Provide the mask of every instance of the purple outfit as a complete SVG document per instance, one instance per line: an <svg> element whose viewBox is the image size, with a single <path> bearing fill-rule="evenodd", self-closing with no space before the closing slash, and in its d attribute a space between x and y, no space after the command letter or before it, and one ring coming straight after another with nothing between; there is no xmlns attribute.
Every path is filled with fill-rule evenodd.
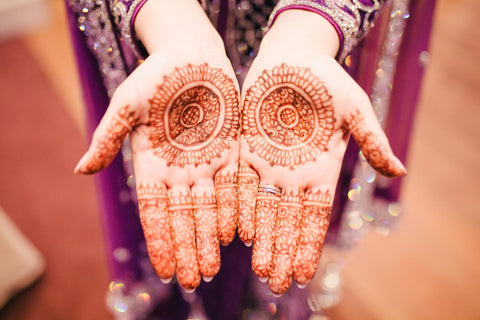
<svg viewBox="0 0 480 320"><path fill-rule="evenodd" d="M378 116L385 129L395 153L402 162L406 162L409 139L424 66L428 57L427 48L435 0L393 1L392 7L379 0L342 1L338 0L282 0L278 1L212 0L200 2L225 41L227 51L241 82L254 56L264 31L280 12L294 8L312 11L326 17L339 33L341 48L337 58L370 96ZM271 306L275 306L275 314L283 313L287 319L306 319L313 310L307 303L309 289L291 288L281 299L274 299L250 272L251 250L237 239L227 247L222 247L222 265L219 273L211 283L202 283L195 294L186 294L174 284L162 284L155 274L149 261L138 213L128 141L121 152L110 166L95 176L99 195L107 256L112 279L107 296L107 305L118 319L184 319L190 314L202 314L210 319L240 319L244 314L261 315L273 315ZM71 32L87 109L88 131L90 136L102 117L114 90L137 65L137 59L143 58L146 52L136 40L133 25L136 15L146 0L66 0ZM364 212L372 219L362 220L378 227L389 227L398 209L395 203L399 197L401 179L389 180L378 177L364 166L355 143L349 143L337 188L328 240L333 245L349 247L357 236L349 225L349 212Z"/></svg>

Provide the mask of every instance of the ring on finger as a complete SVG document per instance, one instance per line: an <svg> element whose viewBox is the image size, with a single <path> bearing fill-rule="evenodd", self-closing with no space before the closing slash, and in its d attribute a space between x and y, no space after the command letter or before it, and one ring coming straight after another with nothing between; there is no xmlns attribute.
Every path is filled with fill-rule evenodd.
<svg viewBox="0 0 480 320"><path fill-rule="evenodd" d="M265 183L260 183L258 187L258 190L261 191L274 194L275 195L281 195L282 191L282 189L278 187L264 184Z"/></svg>

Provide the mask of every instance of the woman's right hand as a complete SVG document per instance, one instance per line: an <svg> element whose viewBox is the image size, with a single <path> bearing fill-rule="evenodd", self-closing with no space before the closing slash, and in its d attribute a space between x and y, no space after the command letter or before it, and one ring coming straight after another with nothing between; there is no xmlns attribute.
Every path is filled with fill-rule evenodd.
<svg viewBox="0 0 480 320"><path fill-rule="evenodd" d="M140 11L135 24L137 34L151 55L118 87L104 116L94 133L90 147L77 166L76 173L94 173L109 165L119 150L126 135L130 137L141 220L151 261L160 278L167 282L175 273L179 282L186 290L193 290L200 284L201 276L209 281L220 269L220 243L225 245L232 241L235 234L237 215L237 190L236 179L239 155L238 144L239 122L239 87L232 67L225 53L223 43L196 0L174 0L168 1L148 1Z"/></svg>

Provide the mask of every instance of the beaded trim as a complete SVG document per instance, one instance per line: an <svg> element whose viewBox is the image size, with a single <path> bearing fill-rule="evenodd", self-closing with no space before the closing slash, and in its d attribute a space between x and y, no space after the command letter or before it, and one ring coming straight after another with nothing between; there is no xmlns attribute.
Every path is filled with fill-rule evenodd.
<svg viewBox="0 0 480 320"><path fill-rule="evenodd" d="M123 40L124 39L127 41L134 53L137 58L141 58L142 56L140 53L136 44L136 39L134 29L133 30L134 17L146 1L147 0L135 0L131 1L113 0L109 0L112 15Z"/></svg>
<svg viewBox="0 0 480 320"><path fill-rule="evenodd" d="M120 50L109 16L109 11L104 1L98 0L68 0L68 4L76 15L77 17L78 28L86 35L87 44L91 51L96 56L103 81L110 97L118 86L126 77L125 65Z"/></svg>
<svg viewBox="0 0 480 320"><path fill-rule="evenodd" d="M382 0L371 0L371 4L364 4L357 0L280 0L271 14L268 25L271 26L279 13L290 8L295 8L304 7L309 8L316 12L322 13L333 20L336 29L342 31L339 35L341 39L341 47L337 56L337 60L342 62L345 58L372 26L373 28L376 13L380 8Z"/></svg>

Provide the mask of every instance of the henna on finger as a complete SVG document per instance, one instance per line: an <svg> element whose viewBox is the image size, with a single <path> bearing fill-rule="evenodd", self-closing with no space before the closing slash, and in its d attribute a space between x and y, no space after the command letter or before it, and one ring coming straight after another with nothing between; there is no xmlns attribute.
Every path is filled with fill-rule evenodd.
<svg viewBox="0 0 480 320"><path fill-rule="evenodd" d="M92 147L80 161L75 169L75 173L93 174L103 169L111 163L120 149L122 144L126 137L133 129L135 125L139 122L139 118L134 110L128 105L126 105L118 110L117 114L113 115L104 132L95 132L92 143Z"/></svg>
<svg viewBox="0 0 480 320"><path fill-rule="evenodd" d="M220 171L215 175L215 192L217 200L218 220L218 237L221 244L225 246L229 244L234 238L237 226L238 218L238 198L237 177L236 172Z"/></svg>
<svg viewBox="0 0 480 320"><path fill-rule="evenodd" d="M267 161L272 166L284 166L294 170L295 166L310 161L315 161L318 156L328 150L328 143L333 133L335 121L332 99L323 83L312 73L307 68L293 67L282 64L269 71L264 70L253 85L248 89L245 99L242 122L242 134L246 138L251 153L255 153Z"/></svg>
<svg viewBox="0 0 480 320"><path fill-rule="evenodd" d="M365 119L358 109L348 115L346 119L347 127L351 132L354 138L368 162L372 167L383 175L389 177L397 177L405 174L406 172L403 166L387 147L383 144L381 142L376 134L366 128Z"/></svg>
<svg viewBox="0 0 480 320"><path fill-rule="evenodd" d="M195 224L196 240L196 248L199 267L200 272L204 278L210 278L216 275L220 268L220 252L217 228L217 208L215 194L205 192L202 194L194 194L192 195Z"/></svg>
<svg viewBox="0 0 480 320"><path fill-rule="evenodd" d="M314 192L310 190L305 193L303 203L304 208L297 253L294 264L294 278L297 283L301 285L307 284L313 277L316 271L321 254L329 223L333 198L329 190L323 191L319 190Z"/></svg>
<svg viewBox="0 0 480 320"><path fill-rule="evenodd" d="M282 294L288 290L292 282L293 268L298 245L298 241L300 233L300 221L302 217L302 194L299 188L295 189L284 190L282 194L279 206L275 231L275 240L273 258L270 269L269 287L274 294Z"/></svg>
<svg viewBox="0 0 480 320"><path fill-rule="evenodd" d="M194 221L192 201L190 190L168 190L168 207L171 224L171 228L176 264L176 273L177 279L181 286L188 290L194 289L200 284L201 278L197 258L195 246L195 236Z"/></svg>
<svg viewBox="0 0 480 320"><path fill-rule="evenodd" d="M141 222L146 241L148 253L152 264L159 277L163 280L168 280L173 277L175 270L175 264L174 249L172 240L167 206L168 206L167 190L165 186L160 184L138 183L137 191L140 215Z"/></svg>
<svg viewBox="0 0 480 320"><path fill-rule="evenodd" d="M193 65L189 64L181 68L177 68L170 74L165 76L156 93L150 101L149 119L148 123L149 131L149 139L152 143L155 155L165 160L168 166L173 165L178 166L208 164L215 158L220 158L222 152L230 147L233 141L237 140L239 125L238 93L233 82L221 69L209 67L207 63L200 65Z"/></svg>
<svg viewBox="0 0 480 320"><path fill-rule="evenodd" d="M267 278L270 274L270 270L273 254L275 237L276 219L280 197L270 192L258 191L256 203L255 232L252 254L252 269L257 276L261 278Z"/></svg>
<svg viewBox="0 0 480 320"><path fill-rule="evenodd" d="M255 213L256 199L259 182L259 177L255 171L246 163L240 160L238 176L238 204L239 208L238 233L240 239L247 244L251 244L254 238L255 232L255 227L254 223Z"/></svg>

